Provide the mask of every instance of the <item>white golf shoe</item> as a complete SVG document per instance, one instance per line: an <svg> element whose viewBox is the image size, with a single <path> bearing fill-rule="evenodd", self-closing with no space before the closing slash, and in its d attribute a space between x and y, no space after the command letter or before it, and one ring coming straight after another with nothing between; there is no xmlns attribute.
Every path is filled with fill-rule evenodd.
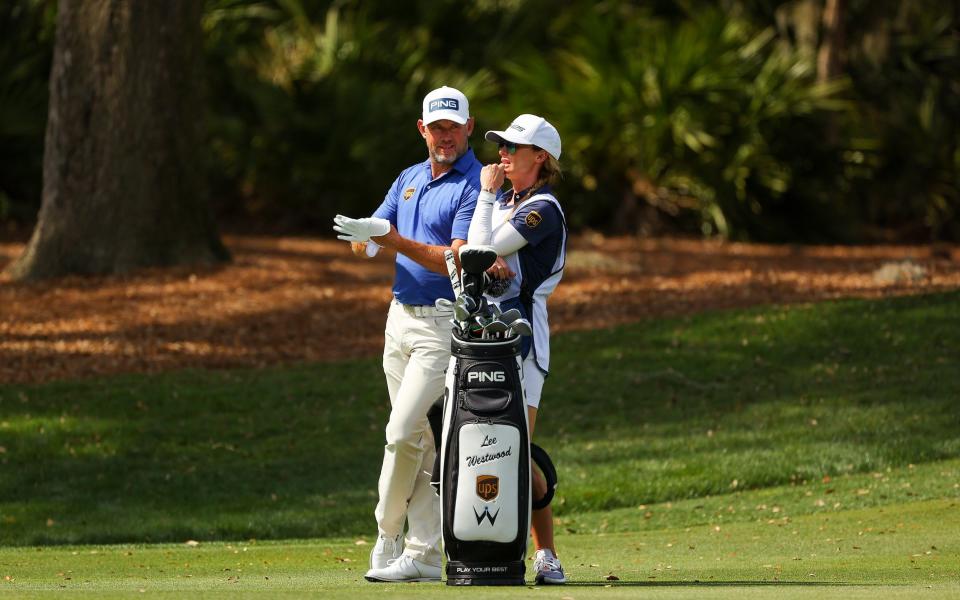
<svg viewBox="0 0 960 600"><path fill-rule="evenodd" d="M403 540L401 534L391 538L380 534L370 554L369 565L370 570L376 570L385 568L392 562L401 556L403 549Z"/></svg>
<svg viewBox="0 0 960 600"><path fill-rule="evenodd" d="M547 549L541 549L536 552L534 561L535 581L538 584L562 584L566 583L566 578L561 563L551 550Z"/></svg>
<svg viewBox="0 0 960 600"><path fill-rule="evenodd" d="M441 578L441 567L427 564L415 559L407 554L401 554L398 559L391 561L389 565L381 569L370 569L365 575L365 580L373 582L439 582Z"/></svg>

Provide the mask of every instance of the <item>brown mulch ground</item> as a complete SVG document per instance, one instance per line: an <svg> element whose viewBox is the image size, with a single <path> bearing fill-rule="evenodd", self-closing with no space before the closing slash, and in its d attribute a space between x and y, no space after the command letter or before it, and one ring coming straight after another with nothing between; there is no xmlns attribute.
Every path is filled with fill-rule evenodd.
<svg viewBox="0 0 960 600"><path fill-rule="evenodd" d="M392 261L383 256L367 261L352 257L346 245L335 241L288 237L225 236L235 262L218 270L181 268L148 271L125 277L69 278L54 282L20 284L0 276L0 383L27 383L127 372L153 372L190 367L260 367L274 364L378 356L392 279ZM572 239L565 278L551 300L551 324L555 331L601 327L650 318L770 303L794 303L844 297L878 297L960 289L960 247L815 247L756 245L668 239L605 238L595 235ZM23 250L22 243L0 242L0 270ZM888 267L878 275L884 264L912 261L905 269Z"/></svg>

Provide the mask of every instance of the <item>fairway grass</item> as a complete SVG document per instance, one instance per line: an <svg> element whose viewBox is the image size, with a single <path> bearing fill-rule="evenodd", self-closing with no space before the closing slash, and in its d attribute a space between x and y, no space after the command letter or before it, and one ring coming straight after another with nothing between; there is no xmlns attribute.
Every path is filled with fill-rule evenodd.
<svg viewBox="0 0 960 600"><path fill-rule="evenodd" d="M857 300L788 307L767 307L637 323L613 329L559 334L553 342L553 369L545 389L534 440L554 457L560 480L554 514L577 533L605 531L601 520L583 521L580 516L789 485L816 486L826 478L883 473L889 469L960 458L960 293L881 300ZM23 386L0 385L0 545L20 545L321 538L370 534L388 404L379 360L366 360L243 371L192 371ZM942 496L942 490L891 490L841 499L842 508L867 507L894 493L901 502ZM784 506L791 516L813 511L815 498L802 507ZM634 519L629 528L643 527L643 519ZM830 505L836 503L811 486Z"/></svg>
<svg viewBox="0 0 960 600"><path fill-rule="evenodd" d="M561 480L554 502L558 549L572 583L562 588L454 589L433 585L373 585L362 581L374 529L373 512L388 405L379 360L367 360L239 371L192 371L19 386L0 385L0 596L22 598L76 595L97 599L149 595L207 598L346 598L523 597L581 600L585 598L960 598L960 292L894 299L845 301L711 313L555 336L552 370L539 416L535 440L552 454Z"/></svg>
<svg viewBox="0 0 960 600"><path fill-rule="evenodd" d="M90 598L124 598L162 595L210 598L278 597L353 598L439 598L443 597L506 598L770 598L960 598L960 541L956 535L960 502L956 497L810 515L773 524L762 521L696 526L613 534L566 534L559 538L570 583L562 588L517 587L456 590L437 584L370 584L363 580L370 540L350 539L183 544L17 548L0 550L0 594L26 599L78 594ZM751 492L742 499L760 502L760 492Z"/></svg>

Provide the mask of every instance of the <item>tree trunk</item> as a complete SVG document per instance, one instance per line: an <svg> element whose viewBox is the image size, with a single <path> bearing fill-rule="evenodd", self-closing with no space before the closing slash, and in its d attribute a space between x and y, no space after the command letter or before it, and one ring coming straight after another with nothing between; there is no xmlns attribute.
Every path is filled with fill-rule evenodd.
<svg viewBox="0 0 960 600"><path fill-rule="evenodd" d="M50 82L50 102L45 144L42 203L35 231L24 253L9 270L16 279L34 279L73 274L103 274L127 272L140 267L195 263L213 264L230 259L219 237L206 201L202 160L202 132L201 65L202 61L201 2L194 0L59 0L55 50Z"/></svg>
<svg viewBox="0 0 960 600"><path fill-rule="evenodd" d="M823 33L817 59L817 78L819 82L825 82L835 78L842 72L842 54L845 42L845 29L844 25L846 9L846 0L826 0L823 16Z"/></svg>
<svg viewBox="0 0 960 600"><path fill-rule="evenodd" d="M805 57L814 58L818 47L818 31L822 16L821 0L798 0L782 4L775 11L777 26L782 36L793 41L799 53Z"/></svg>

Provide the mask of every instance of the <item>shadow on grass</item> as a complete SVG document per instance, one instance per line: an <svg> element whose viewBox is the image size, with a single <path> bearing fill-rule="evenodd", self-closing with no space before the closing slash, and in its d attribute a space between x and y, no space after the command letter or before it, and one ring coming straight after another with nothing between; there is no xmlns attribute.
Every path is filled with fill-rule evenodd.
<svg viewBox="0 0 960 600"><path fill-rule="evenodd" d="M189 372L152 377L121 377L108 380L0 389L0 462L0 543L7 545L138 542L182 542L188 539L310 538L375 530L373 515L388 403L377 363L366 361L282 370L226 373Z"/></svg>
<svg viewBox="0 0 960 600"><path fill-rule="evenodd" d="M579 587L791 587L795 586L804 587L852 587L889 586L889 584L834 582L778 581L686 581L664 582L640 581L620 581L588 582L569 581L564 585Z"/></svg>
<svg viewBox="0 0 960 600"><path fill-rule="evenodd" d="M798 474L823 474L849 465L855 470L955 456L960 414L950 409L960 393L960 375L945 358L960 352L958 294L873 302L859 301L786 309L767 309L660 321L615 329L556 336L554 365L537 426L538 442L550 451L560 470L565 511L598 510L727 491L733 478L758 486L786 483ZM331 537L375 534L373 512L389 402L378 360L365 360L250 371L191 371L33 386L0 386L0 545ZM669 370L680 376L643 379L637 373ZM632 476L639 468L672 462L679 465Z"/></svg>

